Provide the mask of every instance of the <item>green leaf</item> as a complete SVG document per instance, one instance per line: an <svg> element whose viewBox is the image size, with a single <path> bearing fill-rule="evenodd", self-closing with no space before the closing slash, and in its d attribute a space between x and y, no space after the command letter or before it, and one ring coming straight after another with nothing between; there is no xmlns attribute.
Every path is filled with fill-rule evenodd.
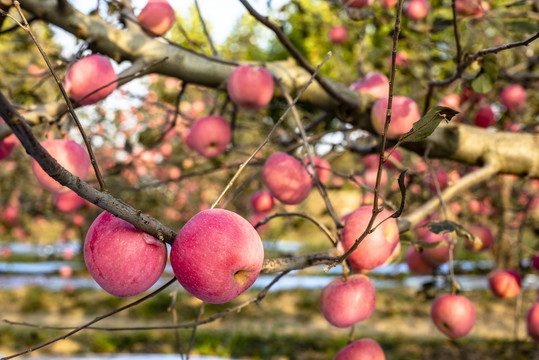
<svg viewBox="0 0 539 360"><path fill-rule="evenodd" d="M431 232L437 233L437 234L449 232L456 232L457 236L462 237L473 239L473 236L466 228L459 224L451 221L440 221L442 222L429 223L427 226Z"/></svg>
<svg viewBox="0 0 539 360"><path fill-rule="evenodd" d="M413 124L413 128L407 133L403 134L399 139L399 142L418 142L424 140L433 133L443 119L447 121L451 120L455 115L459 113L458 111L448 107L440 106L435 106L428 111L422 118Z"/></svg>
<svg viewBox="0 0 539 360"><path fill-rule="evenodd" d="M477 75L470 83L473 90L479 93L485 93L491 90L498 76L499 68L497 61L496 55L492 54L488 54L483 57L481 61L482 65L481 71Z"/></svg>
<svg viewBox="0 0 539 360"><path fill-rule="evenodd" d="M139 142L146 147L149 147L153 145L161 136L161 131L157 129L148 128L141 132L139 136Z"/></svg>

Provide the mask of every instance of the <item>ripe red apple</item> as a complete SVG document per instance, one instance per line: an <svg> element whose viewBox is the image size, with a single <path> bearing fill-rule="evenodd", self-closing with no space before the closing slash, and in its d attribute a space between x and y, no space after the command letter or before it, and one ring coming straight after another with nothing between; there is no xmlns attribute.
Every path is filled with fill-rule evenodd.
<svg viewBox="0 0 539 360"><path fill-rule="evenodd" d="M246 110L258 110L266 106L272 99L274 91L274 81L271 73L266 68L254 66L243 65L235 68L228 77L227 88L228 95L233 102L240 107Z"/></svg>
<svg viewBox="0 0 539 360"><path fill-rule="evenodd" d="M326 320L334 326L341 328L348 327L371 316L375 307L376 293L375 288L371 281L367 276L360 274L356 274L343 278L339 278L334 280L323 288L320 298L319 306L322 313Z"/></svg>
<svg viewBox="0 0 539 360"><path fill-rule="evenodd" d="M362 338L364 339L357 340L349 344L337 352L333 360L386 360L385 355L382 348L375 340L368 338Z"/></svg>
<svg viewBox="0 0 539 360"><path fill-rule="evenodd" d="M480 108L478 110L475 116L474 120L474 124L479 127L486 128L493 125L496 121L496 117L494 112L491 106L487 105Z"/></svg>
<svg viewBox="0 0 539 360"><path fill-rule="evenodd" d="M430 232L426 236L426 237L419 240L423 242L429 243L440 242L437 246L430 248L424 248L422 253L425 257L425 259L435 266L440 265L444 263L449 261L450 254L449 249L449 241L446 234L442 235ZM456 248L453 247L453 254Z"/></svg>
<svg viewBox="0 0 539 360"><path fill-rule="evenodd" d="M509 85L503 88L500 94L500 101L507 109L509 111L515 112L524 108L526 101L526 91L521 85L517 84L512 84L514 85Z"/></svg>
<svg viewBox="0 0 539 360"><path fill-rule="evenodd" d="M496 270L489 274L489 286L491 290L497 297L504 298L512 298L516 296L520 293L520 289L521 279L519 274L513 270L508 269L504 270Z"/></svg>
<svg viewBox="0 0 539 360"><path fill-rule="evenodd" d="M407 251L405 257L405 261L411 273L419 275L431 275L435 267L424 257L423 253L417 252L412 246Z"/></svg>
<svg viewBox="0 0 539 360"><path fill-rule="evenodd" d="M17 140L16 135L12 134L1 140L0 141L0 160L2 160L8 157L12 152L16 144ZM4 123L4 119L0 116L0 124Z"/></svg>
<svg viewBox="0 0 539 360"><path fill-rule="evenodd" d="M414 122L418 121L421 118L417 104L410 98L402 96L393 97L391 121L386 135L388 139L396 139L401 135L409 131L412 127ZM375 102L371 110L371 124L376 132L381 135L383 132L388 104L388 98L386 97L380 99Z"/></svg>
<svg viewBox="0 0 539 360"><path fill-rule="evenodd" d="M86 149L77 143L71 140L54 139L42 142L41 144L54 159L63 167L74 175L85 181L89 174L90 168L90 159ZM43 187L52 192L59 193L71 191L67 187L63 186L47 174L33 158L32 161L32 169L36 178Z"/></svg>
<svg viewBox="0 0 539 360"><path fill-rule="evenodd" d="M351 267L353 271L371 270L383 264L390 256L396 247L399 240L399 232L395 218L390 218L379 226L374 232L366 236L348 259ZM343 230L343 234L342 239L343 243L343 247L345 251L351 248L359 236L363 233L367 226L372 213L372 206L362 206L347 217ZM382 220L391 215L390 211L384 209L377 217L374 225L379 224Z"/></svg>
<svg viewBox="0 0 539 360"><path fill-rule="evenodd" d="M163 272L167 261L167 250L165 244L154 237L136 228L126 221L116 217L108 212L103 212L94 220L87 233L84 244L84 257L87 269L96 282L107 292L118 297L127 297L137 295L145 291L155 284Z"/></svg>
<svg viewBox="0 0 539 360"><path fill-rule="evenodd" d="M460 95L459 95L455 93L451 93L442 98L438 103L439 106L444 106L452 108L456 110L460 110L461 99Z"/></svg>
<svg viewBox="0 0 539 360"><path fill-rule="evenodd" d="M348 39L348 32L345 26L340 25L338 26L332 26L329 31L329 38L331 43L336 44L340 44L345 43Z"/></svg>
<svg viewBox="0 0 539 360"><path fill-rule="evenodd" d="M473 252L477 252L490 249L494 243L494 236L490 228L484 225L475 224L468 226L468 231L473 234L476 239L477 239L479 243L475 243L467 238L465 240L465 245L467 249Z"/></svg>
<svg viewBox="0 0 539 360"><path fill-rule="evenodd" d="M356 81L350 85L350 89L363 93L368 94L376 98L380 98L387 97L389 92L389 82L388 78L384 74L377 72L368 72L364 78Z"/></svg>
<svg viewBox="0 0 539 360"><path fill-rule="evenodd" d="M312 179L299 160L283 152L276 152L267 158L263 167L262 177L263 181L270 191L273 197L285 204L299 204L308 196L312 186Z"/></svg>
<svg viewBox="0 0 539 360"><path fill-rule="evenodd" d="M479 17L484 15L486 11L490 10L490 6L487 2L479 0L455 0L455 7L457 14L464 16L468 16Z"/></svg>
<svg viewBox="0 0 539 360"><path fill-rule="evenodd" d="M404 7L404 11L409 18L416 21L424 19L428 14L430 10L430 3L426 0L411 0L406 3Z"/></svg>
<svg viewBox="0 0 539 360"><path fill-rule="evenodd" d="M173 271L181 285L194 296L209 303L225 303L234 299L250 287L259 275L264 258L264 252L262 242L258 233L248 221L234 212L222 209L209 209L200 212L191 218L178 233L171 248L170 259Z"/></svg>
<svg viewBox="0 0 539 360"><path fill-rule="evenodd" d="M326 185L331 176L331 165L324 159L318 156L313 156L312 160L315 166L317 174L321 183ZM306 168L309 174L312 174L312 168L308 157L303 159L304 166L306 164ZM314 186L315 182L313 177L312 182Z"/></svg>
<svg viewBox="0 0 539 360"><path fill-rule="evenodd" d="M206 158L214 158L224 153L231 140L232 134L230 126L227 120L222 117L214 115L210 115L197 119L192 125L188 137L187 145Z"/></svg>
<svg viewBox="0 0 539 360"><path fill-rule="evenodd" d="M368 6L372 4L374 0L341 0L344 6L345 5L347 7L360 9L361 8Z"/></svg>
<svg viewBox="0 0 539 360"><path fill-rule="evenodd" d="M169 3L165 0L148 0L147 4L141 11L137 18L140 24L152 32L144 31L150 36L158 35L159 36L163 35L169 31L175 21L175 14L173 9Z"/></svg>
<svg viewBox="0 0 539 360"><path fill-rule="evenodd" d="M398 0L381 0L381 5L386 8L391 8L395 7L398 2Z"/></svg>
<svg viewBox="0 0 539 360"><path fill-rule="evenodd" d="M527 328L527 332L528 334L534 341L539 343L539 302L534 304L530 309L527 314L526 322Z"/></svg>
<svg viewBox="0 0 539 360"><path fill-rule="evenodd" d="M255 213L261 213L269 211L274 207L274 203L273 197L269 191L257 191L251 196L250 200L251 206Z"/></svg>
<svg viewBox="0 0 539 360"><path fill-rule="evenodd" d="M73 191L67 191L69 192L55 194L54 198L54 202L57 210L63 213L70 213L76 211L87 203L85 199L81 197Z"/></svg>
<svg viewBox="0 0 539 360"><path fill-rule="evenodd" d="M370 187L370 188L374 188L376 184L377 173L377 169L374 169L370 168L365 170L362 177L361 178L360 182ZM388 182L388 177L387 172L383 167L381 171L380 187L382 187L386 186Z"/></svg>
<svg viewBox="0 0 539 360"><path fill-rule="evenodd" d="M95 54L83 58L77 61L69 70L64 80L64 88L68 92L72 99L78 102L82 105L88 105L96 103L111 94L117 88L117 81L108 86L85 98L85 96L117 79L117 76L109 59L99 54Z"/></svg>
<svg viewBox="0 0 539 360"><path fill-rule="evenodd" d="M439 297L435 300L431 308L431 317L437 329L450 338L454 339L462 337L468 334L474 325L476 316L474 305L469 299L463 296L446 294Z"/></svg>
<svg viewBox="0 0 539 360"><path fill-rule="evenodd" d="M444 170L440 169L435 172L435 176L439 186L440 190L443 191L449 184L449 178L447 172ZM430 189L434 194L436 191L436 187L433 179L430 175L425 178L426 186L427 184Z"/></svg>

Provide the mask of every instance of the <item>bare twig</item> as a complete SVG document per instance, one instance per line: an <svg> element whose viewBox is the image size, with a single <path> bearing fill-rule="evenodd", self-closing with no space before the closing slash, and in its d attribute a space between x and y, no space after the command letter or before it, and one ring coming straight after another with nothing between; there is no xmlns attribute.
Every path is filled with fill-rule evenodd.
<svg viewBox="0 0 539 360"><path fill-rule="evenodd" d="M210 35L205 22L202 16L198 1L199 0L195 0L195 5L199 19L202 25L203 31L207 39L212 51L213 56L217 57L218 53L214 45L212 40L211 35Z"/></svg>

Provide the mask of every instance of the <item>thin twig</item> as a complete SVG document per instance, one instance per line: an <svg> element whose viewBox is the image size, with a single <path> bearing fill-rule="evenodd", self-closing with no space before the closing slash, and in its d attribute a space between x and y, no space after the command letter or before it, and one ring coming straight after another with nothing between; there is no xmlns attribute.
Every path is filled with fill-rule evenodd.
<svg viewBox="0 0 539 360"><path fill-rule="evenodd" d="M192 332L188 348L186 355L186 360L189 360L191 351L192 351L195 342L195 338L196 332L198 326L194 325L192 329ZM203 314L206 302L203 302L200 307L195 322L199 322Z"/></svg>
<svg viewBox="0 0 539 360"><path fill-rule="evenodd" d="M217 57L218 53L214 45L211 37L208 30L205 22L202 16L198 1L199 0L194 1L198 16L200 21L202 25L203 31L207 39L212 51L213 56Z"/></svg>

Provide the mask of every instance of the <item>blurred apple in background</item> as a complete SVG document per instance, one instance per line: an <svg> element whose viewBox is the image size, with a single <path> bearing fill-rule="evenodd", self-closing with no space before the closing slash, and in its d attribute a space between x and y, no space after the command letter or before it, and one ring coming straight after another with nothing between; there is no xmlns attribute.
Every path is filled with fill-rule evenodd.
<svg viewBox="0 0 539 360"><path fill-rule="evenodd" d="M516 296L520 293L520 289L521 279L519 274L514 270L506 269L504 270L496 270L491 273L488 278L490 290L498 297L503 298L512 298Z"/></svg>
<svg viewBox="0 0 539 360"><path fill-rule="evenodd" d="M271 210L274 206L274 202L273 197L269 191L257 191L251 196L250 201L251 206L254 212L257 213L267 212Z"/></svg>
<svg viewBox="0 0 539 360"><path fill-rule="evenodd" d="M467 249L473 252L477 252L485 250L491 249L494 244L494 236L490 228L484 225L474 224L467 227L468 231L474 235L479 242L475 242L465 237L465 245Z"/></svg>
<svg viewBox="0 0 539 360"><path fill-rule="evenodd" d="M430 3L426 0L411 0L406 2L404 6L404 11L407 16L411 19L416 21L424 19L428 14L430 10Z"/></svg>
<svg viewBox="0 0 539 360"><path fill-rule="evenodd" d="M258 110L266 106L272 99L274 91L274 81L271 73L266 69L262 67L245 65L242 65L235 68L229 75L227 83L227 91L229 96L232 101L241 108L247 110Z"/></svg>
<svg viewBox="0 0 539 360"><path fill-rule="evenodd" d="M501 103L505 106L508 111L514 112L523 109L526 103L526 91L521 85L517 84L512 84L514 85L509 85L503 88L500 94L500 99Z"/></svg>
<svg viewBox="0 0 539 360"><path fill-rule="evenodd" d="M539 343L539 302L534 304L530 309L527 314L526 322L527 332L528 334L533 340L534 341Z"/></svg>
<svg viewBox="0 0 539 360"><path fill-rule="evenodd" d="M364 339L357 340L349 344L340 350L335 356L332 360L386 360L385 355L381 346L375 340L368 338L362 338Z"/></svg>
<svg viewBox="0 0 539 360"><path fill-rule="evenodd" d="M348 327L371 316L375 308L376 294L374 286L371 281L367 276L359 274L355 274L344 278L339 278L334 280L323 288L321 293L319 305L322 313L328 322L334 326L341 328Z"/></svg>
<svg viewBox="0 0 539 360"><path fill-rule="evenodd" d="M191 126L188 137L188 146L206 158L214 158L224 153L231 141L232 135L230 125L227 120L220 116L210 115L197 119Z"/></svg>
<svg viewBox="0 0 539 360"><path fill-rule="evenodd" d="M361 92L361 93L368 94L376 98L383 98L388 96L389 92L389 80L386 75L378 72L368 72L364 78L356 81L350 85L350 89Z"/></svg>
<svg viewBox="0 0 539 360"><path fill-rule="evenodd" d="M478 110L475 116L474 120L474 124L479 127L486 128L495 124L496 120L496 117L494 112L491 106L487 105L480 108Z"/></svg>
<svg viewBox="0 0 539 360"><path fill-rule="evenodd" d="M74 141L70 140L54 139L56 140L48 140L41 143L43 147L59 164L74 175L85 181L90 171L90 159L86 149ZM33 158L32 161L32 169L36 178L43 187L52 192L59 193L71 191L70 189L62 185L47 174Z"/></svg>
<svg viewBox="0 0 539 360"><path fill-rule="evenodd" d="M109 59L101 54L95 54L83 58L77 61L69 70L64 80L64 85L65 89L71 98L82 105L87 105L94 104L110 95L117 88L117 81L108 86L85 98L85 96L113 81L117 80L117 76Z"/></svg>
<svg viewBox="0 0 539 360"><path fill-rule="evenodd" d="M266 159L264 164L262 174L263 181L274 197L284 204L299 204L309 195L312 185L312 180L308 173L300 161L293 157L283 152L276 152Z"/></svg>
<svg viewBox="0 0 539 360"><path fill-rule="evenodd" d="M331 165L324 159L320 157L315 155L312 159L315 166L316 172L321 183L323 184L327 184L331 176ZM304 166L306 164L306 168L309 174L313 174L311 165L308 157L303 159ZM312 181L314 186L315 180L313 177Z"/></svg>
<svg viewBox="0 0 539 360"><path fill-rule="evenodd" d="M149 32L143 29L149 36L160 36L166 34L175 22L175 14L173 9L167 0L149 0L145 6L141 11L137 18L139 23L152 32Z"/></svg>
<svg viewBox="0 0 539 360"><path fill-rule="evenodd" d="M447 294L441 296L435 300L431 308L431 317L438 330L450 338L454 339L462 337L468 334L471 330L475 323L476 315L473 303L466 297L459 295L451 295Z"/></svg>
<svg viewBox="0 0 539 360"><path fill-rule="evenodd" d="M388 139L398 139L399 136L409 131L412 127L414 122L418 121L421 118L418 107L415 101L407 97L400 96L393 97L391 121L386 135ZM386 117L386 113L388 106L388 98L384 97L375 102L371 110L371 124L376 132L381 135L383 131Z"/></svg>
<svg viewBox="0 0 539 360"><path fill-rule="evenodd" d="M338 26L332 26L329 31L329 38L331 43L336 44L340 44L345 43L348 39L348 32L345 26L340 25Z"/></svg>
<svg viewBox="0 0 539 360"><path fill-rule="evenodd" d="M428 275L432 274L434 270L434 266L425 258L423 254L418 252L411 246L407 251L405 257L405 261L411 273L418 275Z"/></svg>

